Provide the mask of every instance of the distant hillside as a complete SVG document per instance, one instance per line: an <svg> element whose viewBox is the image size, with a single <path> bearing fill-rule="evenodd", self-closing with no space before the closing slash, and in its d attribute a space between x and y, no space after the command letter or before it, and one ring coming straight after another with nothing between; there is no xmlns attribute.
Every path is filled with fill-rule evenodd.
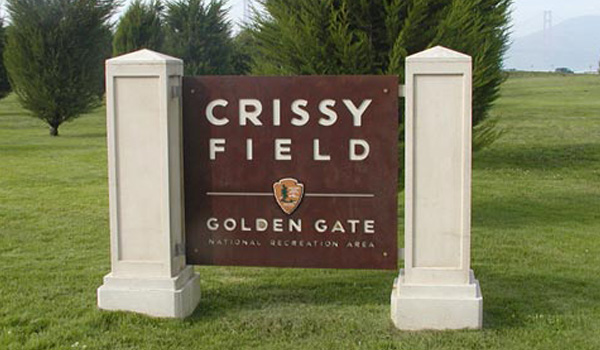
<svg viewBox="0 0 600 350"><path fill-rule="evenodd" d="M551 71L559 67L567 67L575 71L584 71L597 70L600 59L600 16L585 16L568 20L553 27L550 40L546 39L542 31L523 37L515 39L507 53L504 66L508 69L543 71Z"/></svg>

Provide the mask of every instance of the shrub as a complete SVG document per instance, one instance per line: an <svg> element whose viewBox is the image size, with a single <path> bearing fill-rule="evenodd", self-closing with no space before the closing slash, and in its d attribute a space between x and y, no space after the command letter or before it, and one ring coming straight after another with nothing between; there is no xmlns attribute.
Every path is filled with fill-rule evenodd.
<svg viewBox="0 0 600 350"><path fill-rule="evenodd" d="M0 99L1 99L7 96L11 89L8 78L4 63L3 56L4 49L5 45L5 33L6 29L2 19L0 19Z"/></svg>
<svg viewBox="0 0 600 350"><path fill-rule="evenodd" d="M145 3L140 0L135 0L128 8L118 24L113 41L113 55L119 55L145 48L157 51L161 51L164 41L164 36L162 18L162 13L164 8L160 0L157 0Z"/></svg>
<svg viewBox="0 0 600 350"><path fill-rule="evenodd" d="M7 40L4 56L11 84L23 107L32 112L34 116L46 122L50 127L50 135L57 136L59 127L63 122L71 120L91 110L100 104L103 92L104 60L110 47L111 34L108 21L119 2L108 0L7 0L7 9L12 22L7 32Z"/></svg>
<svg viewBox="0 0 600 350"><path fill-rule="evenodd" d="M295 0L261 0L265 11L256 15L252 32L257 45L253 61L253 73L269 75L337 74L383 74L398 75L404 81L405 57L437 45L441 45L472 55L474 64L473 78L474 94L473 125L477 126L487 119L493 102L498 98L499 88L504 79L502 72L502 58L507 47L510 0ZM486 129L486 137L473 139L485 139L489 145L490 138L501 133L489 130L495 125L491 122ZM399 112L401 125L403 120L402 108Z"/></svg>
<svg viewBox="0 0 600 350"><path fill-rule="evenodd" d="M166 26L166 37L165 52L176 57L183 59L185 63L185 75L231 74L234 72L233 61L234 50L231 35L231 25L226 18L227 13L222 0L215 0L208 2L201 0L179 0L167 3Z"/></svg>

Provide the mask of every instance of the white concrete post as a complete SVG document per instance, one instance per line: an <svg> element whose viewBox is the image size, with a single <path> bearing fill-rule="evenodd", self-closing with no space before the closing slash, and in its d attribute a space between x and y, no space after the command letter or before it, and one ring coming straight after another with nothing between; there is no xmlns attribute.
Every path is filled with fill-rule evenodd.
<svg viewBox="0 0 600 350"><path fill-rule="evenodd" d="M199 302L200 292L198 277L191 266L186 266L184 243L182 153L181 79L183 72L183 61L148 50L142 50L108 60L106 67L108 147L111 249L112 272L104 277L104 283L98 290L98 305L100 309L131 311L159 317L185 317L192 313Z"/></svg>
<svg viewBox="0 0 600 350"><path fill-rule="evenodd" d="M471 166L472 61L469 56L438 46L407 58L406 71L405 244L405 267L395 281L391 299L391 317L397 328L406 330L482 328L482 298L478 282L470 268Z"/></svg>

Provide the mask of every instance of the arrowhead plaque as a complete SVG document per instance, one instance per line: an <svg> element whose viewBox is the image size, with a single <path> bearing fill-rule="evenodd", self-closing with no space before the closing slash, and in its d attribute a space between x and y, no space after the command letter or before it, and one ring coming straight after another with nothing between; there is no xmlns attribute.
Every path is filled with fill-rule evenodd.
<svg viewBox="0 0 600 350"><path fill-rule="evenodd" d="M290 215L297 209L301 202L304 194L304 185L300 183L297 179L291 178L283 178L273 184L273 190L276 201L279 206L286 214Z"/></svg>

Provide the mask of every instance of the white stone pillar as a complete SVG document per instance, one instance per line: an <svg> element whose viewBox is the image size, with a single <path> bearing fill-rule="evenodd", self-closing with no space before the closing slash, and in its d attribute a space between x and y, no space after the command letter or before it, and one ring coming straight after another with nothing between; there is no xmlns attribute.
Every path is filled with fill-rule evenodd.
<svg viewBox="0 0 600 350"><path fill-rule="evenodd" d="M470 268L471 168L472 84L472 62L469 56L438 46L407 58L406 73L405 241L405 267L395 281L391 297L391 317L397 328L406 330L482 328L482 298L479 284Z"/></svg>
<svg viewBox="0 0 600 350"><path fill-rule="evenodd" d="M181 89L183 70L183 61L148 50L143 50L108 60L106 67L108 148L111 254L112 271L104 279L104 283L98 290L98 305L100 309L131 311L159 317L186 317L194 311L200 299L198 277L191 266L186 265L184 243L182 153Z"/></svg>

